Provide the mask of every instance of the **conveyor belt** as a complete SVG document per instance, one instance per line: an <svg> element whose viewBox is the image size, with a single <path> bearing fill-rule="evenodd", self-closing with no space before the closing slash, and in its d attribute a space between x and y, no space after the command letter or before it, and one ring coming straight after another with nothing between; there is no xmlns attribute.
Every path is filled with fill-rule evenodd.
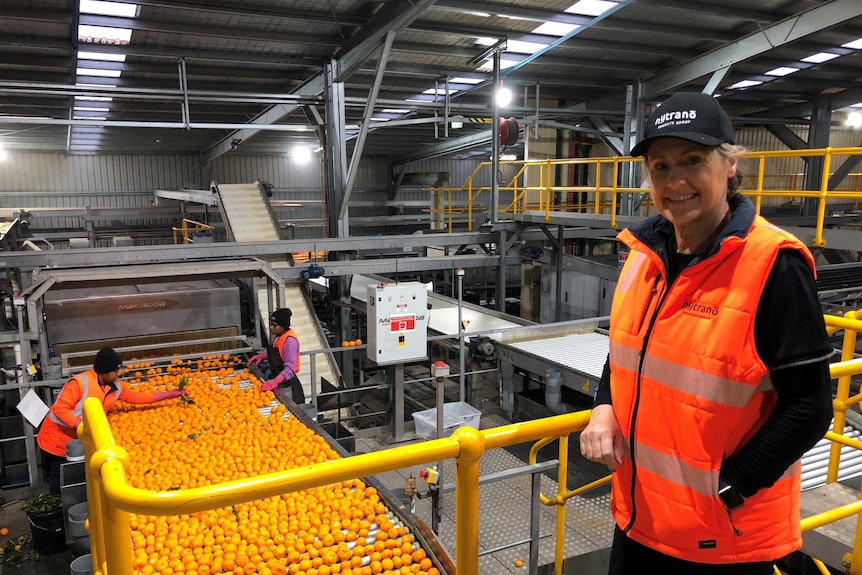
<svg viewBox="0 0 862 575"><path fill-rule="evenodd" d="M256 184L218 184L217 190L223 215L234 241L276 241L282 239L276 221L264 195ZM293 313L290 325L299 337L301 351L325 349L329 347L317 325L313 311L300 285L294 283L285 285L286 305ZM330 354L320 353L315 355L315 379L323 378L337 386L339 380L333 365ZM311 399L311 362L309 356L303 356L299 373L307 401ZM269 314L267 290L261 287L258 292L260 318L267 318ZM276 269L289 266L287 258L271 262L272 267ZM268 326L268 321L264 319L263 324Z"/></svg>

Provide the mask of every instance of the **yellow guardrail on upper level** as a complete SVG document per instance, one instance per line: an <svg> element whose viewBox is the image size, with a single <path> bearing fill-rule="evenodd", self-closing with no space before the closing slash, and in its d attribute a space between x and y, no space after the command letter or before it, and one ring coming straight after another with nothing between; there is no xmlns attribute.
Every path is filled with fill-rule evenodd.
<svg viewBox="0 0 862 575"><path fill-rule="evenodd" d="M181 227L172 227L174 245L180 243L179 239L182 238L182 243L187 244L194 243L194 235L197 234L207 233L212 234L214 227L191 219L183 218Z"/></svg>
<svg viewBox="0 0 862 575"><path fill-rule="evenodd" d="M546 221L550 221L550 213L556 211L570 211L610 215L610 227L617 227L617 207L621 194L647 194L648 190L643 187L623 187L618 185L622 171L642 162L641 158L615 156L609 157L534 160L503 162L500 166L512 166L516 168L515 173L505 184L498 186L498 192L511 194L512 202L500 209L501 213L517 214L528 210L545 212ZM764 198L817 198L818 202L816 232L813 246L824 247L823 228L828 201L834 199L859 201L862 197L859 176L852 179L852 189L829 189L832 161L837 156L851 156L862 155L862 147L748 152L743 157L757 162L757 173L745 179L744 184L754 181L754 187L739 190L754 200L759 214ZM491 201L480 203L481 198L491 195L491 186L478 186L474 183L482 171L491 167L492 162L481 162L461 187L428 188L437 194L435 205L429 211L436 216L437 228L448 227L448 231L453 231L453 215L467 214L468 230L472 232L473 212L486 210ZM767 180L774 179L776 175L767 173L767 162L772 159L791 158L805 159L823 157L823 176L818 190L807 190L790 188L778 189L766 184ZM554 184L553 169L562 166L583 166L588 167L593 184L576 186ZM799 179L797 175L780 174L785 183L795 185ZM649 202L645 204L648 215ZM529 185L523 182L536 182Z"/></svg>

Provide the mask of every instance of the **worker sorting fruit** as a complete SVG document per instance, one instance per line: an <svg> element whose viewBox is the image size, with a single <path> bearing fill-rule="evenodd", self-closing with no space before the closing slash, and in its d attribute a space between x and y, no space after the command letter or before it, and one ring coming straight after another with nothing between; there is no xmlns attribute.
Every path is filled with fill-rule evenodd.
<svg viewBox="0 0 862 575"><path fill-rule="evenodd" d="M260 388L266 392L277 388L298 404L305 403L305 398L303 388L297 374L300 368L300 346L298 337L291 327L292 311L288 308L279 308L270 314L270 327L273 343L266 351L255 355L249 359L248 366L260 365L266 359L268 371L262 370L268 378Z"/></svg>
<svg viewBox="0 0 862 575"><path fill-rule="evenodd" d="M84 400L91 396L101 399L105 414L118 401L139 404L147 404L188 395L186 390L175 389L149 393L134 391L128 383L118 378L123 361L121 355L109 346L98 351L95 357L93 368L71 378L64 386L41 425L37 437L37 442L44 455L44 461L49 489L52 494L60 495L60 465L65 462L67 442L77 439L77 429L82 421Z"/></svg>

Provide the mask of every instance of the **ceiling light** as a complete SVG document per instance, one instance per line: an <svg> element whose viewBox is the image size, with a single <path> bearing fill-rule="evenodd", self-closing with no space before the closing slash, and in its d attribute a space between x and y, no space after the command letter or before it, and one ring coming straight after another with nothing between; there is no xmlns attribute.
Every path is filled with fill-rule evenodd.
<svg viewBox="0 0 862 575"><path fill-rule="evenodd" d="M73 109L76 111L102 112L108 112L110 109L106 107L101 107L81 106L75 105Z"/></svg>
<svg viewBox="0 0 862 575"><path fill-rule="evenodd" d="M592 16L598 16L610 9L617 6L617 3L604 0L580 0L573 5L565 10L565 12L573 13Z"/></svg>
<svg viewBox="0 0 862 575"><path fill-rule="evenodd" d="M862 127L862 113L858 112L851 112L847 114L845 121L845 125L854 128L858 128Z"/></svg>
<svg viewBox="0 0 862 575"><path fill-rule="evenodd" d="M495 96L497 104L500 108L504 108L510 104L512 99L512 94L509 89L504 87L500 87L497 91Z"/></svg>
<svg viewBox="0 0 862 575"><path fill-rule="evenodd" d="M397 114L404 114L409 113L413 110L408 109L388 108L382 110L382 112L386 113Z"/></svg>
<svg viewBox="0 0 862 575"><path fill-rule="evenodd" d="M831 53L821 52L807 57L802 59L803 62L812 63L822 63L833 59L838 57L838 55Z"/></svg>
<svg viewBox="0 0 862 575"><path fill-rule="evenodd" d="M463 126L463 120L464 120L463 116L458 115L460 116L454 116L451 118L450 127L453 129L461 129Z"/></svg>
<svg viewBox="0 0 862 575"><path fill-rule="evenodd" d="M91 76L106 77L117 78L121 76L121 71L119 70L93 69L91 68L80 68L80 67L76 69L76 74L79 76Z"/></svg>
<svg viewBox="0 0 862 575"><path fill-rule="evenodd" d="M799 68L789 67L779 67L765 73L766 75L773 76L782 77L799 71Z"/></svg>
<svg viewBox="0 0 862 575"><path fill-rule="evenodd" d="M500 60L500 69L504 70L511 67L516 65L520 60L514 60L501 57ZM493 59L488 59L480 66L475 70L482 72L493 72Z"/></svg>
<svg viewBox="0 0 862 575"><path fill-rule="evenodd" d="M80 0L80 13L106 15L106 16L135 17L138 15L138 5L130 3L113 2L109 2L97 0Z"/></svg>
<svg viewBox="0 0 862 575"><path fill-rule="evenodd" d="M88 43L118 45L126 45L130 42L132 30L130 29L96 26L84 25L79 25L78 30L78 38L80 42Z"/></svg>
<svg viewBox="0 0 862 575"><path fill-rule="evenodd" d="M306 164L310 162L312 153L309 148L303 147L297 147L293 149L292 156L294 162L298 164Z"/></svg>
<svg viewBox="0 0 862 575"><path fill-rule="evenodd" d="M424 94L429 94L434 95L436 90L436 94L441 95L445 95L447 91L443 88L431 88L422 92ZM449 94L453 94L459 91L461 91L457 89L451 88L448 90Z"/></svg>
<svg viewBox="0 0 862 575"><path fill-rule="evenodd" d="M533 30L532 33L537 34L541 34L561 37L565 36L574 30L581 27L577 25L554 22L546 22Z"/></svg>
<svg viewBox="0 0 862 575"><path fill-rule="evenodd" d="M855 50L862 49L862 38L853 41L842 45L842 47Z"/></svg>
<svg viewBox="0 0 862 575"><path fill-rule="evenodd" d="M78 52L77 56L79 60L96 60L103 61L124 62L126 58L126 54L114 54L97 52L79 51Z"/></svg>
<svg viewBox="0 0 862 575"><path fill-rule="evenodd" d="M730 89L739 89L746 88L762 84L764 82L753 80L743 80L732 85L727 88Z"/></svg>
<svg viewBox="0 0 862 575"><path fill-rule="evenodd" d="M500 161L516 161L518 157L514 154L501 154L499 158Z"/></svg>

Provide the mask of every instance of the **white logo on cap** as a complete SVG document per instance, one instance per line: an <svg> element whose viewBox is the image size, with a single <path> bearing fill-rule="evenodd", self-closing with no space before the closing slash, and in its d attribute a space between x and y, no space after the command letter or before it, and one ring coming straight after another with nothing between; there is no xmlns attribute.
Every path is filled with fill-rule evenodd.
<svg viewBox="0 0 862 575"><path fill-rule="evenodd" d="M697 115L697 111L693 109L686 111L671 111L663 114L656 118L655 122L655 126L659 129L663 128L665 124L673 122L673 125L687 124L696 119Z"/></svg>

